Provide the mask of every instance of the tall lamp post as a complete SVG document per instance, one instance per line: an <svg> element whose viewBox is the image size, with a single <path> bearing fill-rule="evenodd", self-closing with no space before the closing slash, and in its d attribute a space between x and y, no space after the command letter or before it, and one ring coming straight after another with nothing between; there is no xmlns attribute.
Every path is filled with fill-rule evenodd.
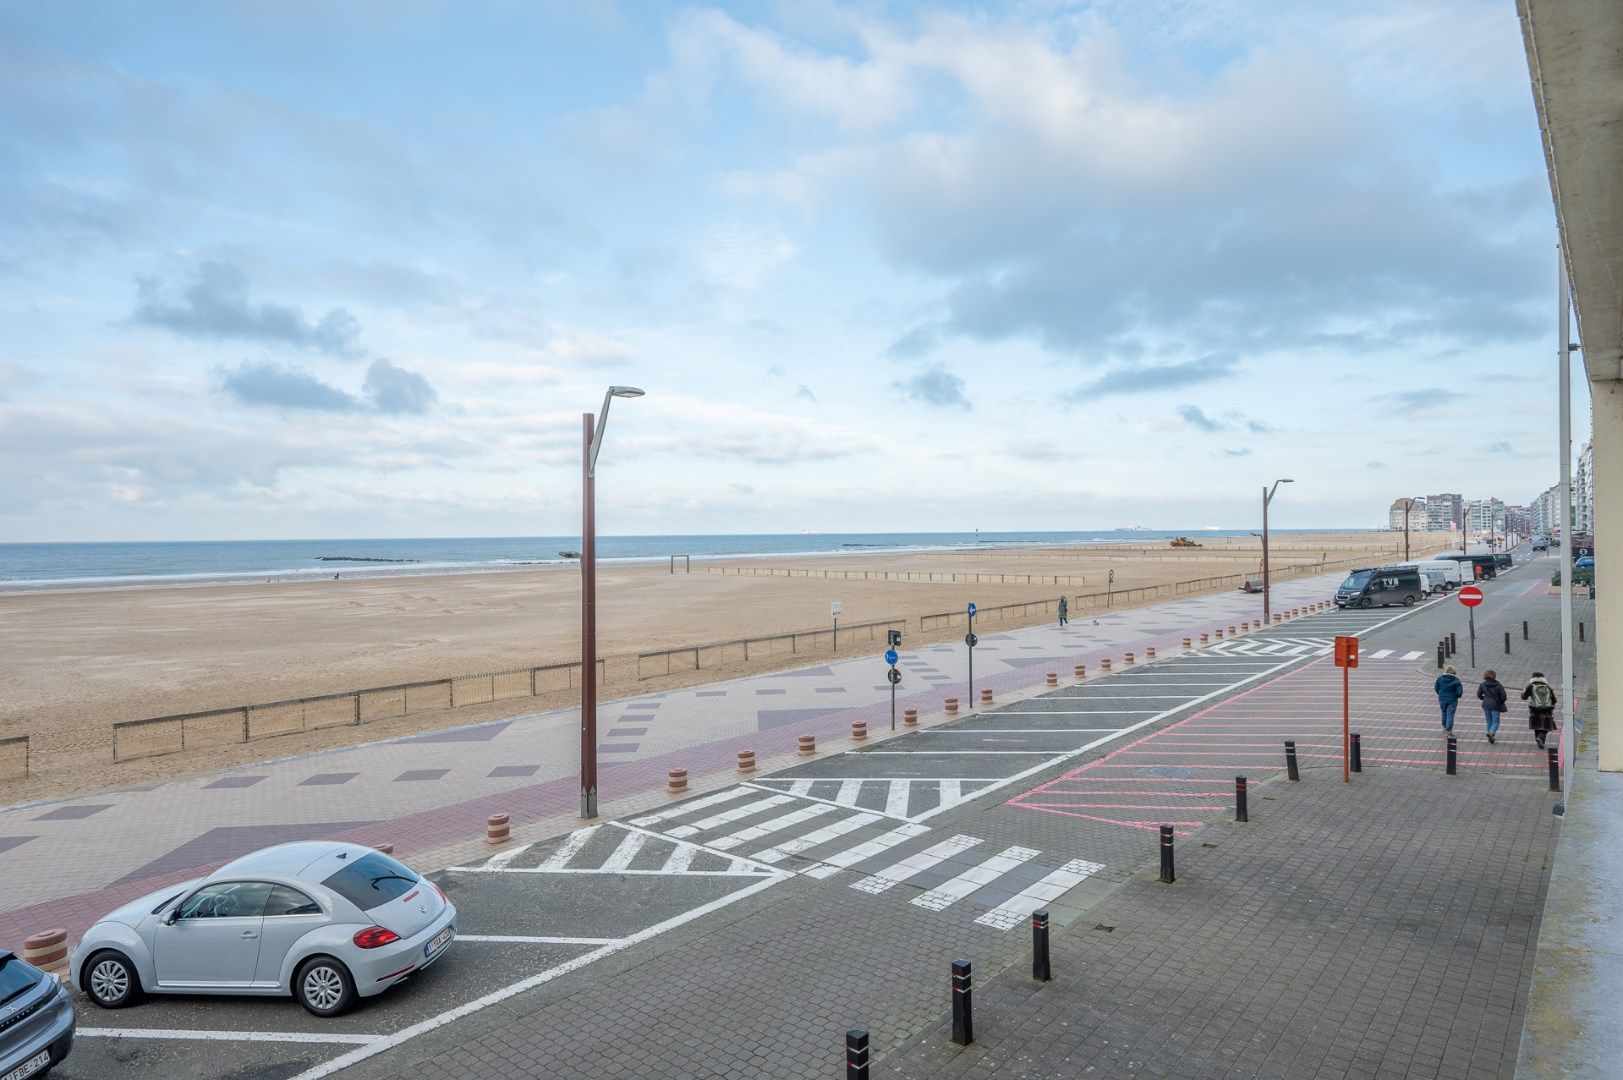
<svg viewBox="0 0 1623 1080"><path fill-rule="evenodd" d="M1406 561L1410 560L1410 517L1416 499L1409 498L1404 501L1404 553Z"/></svg>
<svg viewBox="0 0 1623 1080"><path fill-rule="evenodd" d="M609 386L600 413L595 417L590 413L583 414L583 489L581 567L582 577L581 632L580 754L581 768L581 817L586 820L597 817L597 711L595 517L595 465L602 443L610 405L614 397L633 398L643 396L644 390L626 386Z"/></svg>
<svg viewBox="0 0 1623 1080"><path fill-rule="evenodd" d="M1280 484L1295 482L1290 479L1280 479L1275 481L1271 488L1266 486L1263 489L1262 518L1262 561L1263 583L1263 621L1265 626L1271 625L1271 586L1268 531L1268 508Z"/></svg>

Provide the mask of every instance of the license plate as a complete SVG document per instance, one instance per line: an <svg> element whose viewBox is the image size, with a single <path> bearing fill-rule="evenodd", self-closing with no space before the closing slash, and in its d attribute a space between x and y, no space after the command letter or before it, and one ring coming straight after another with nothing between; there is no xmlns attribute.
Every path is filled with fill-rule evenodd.
<svg viewBox="0 0 1623 1080"><path fill-rule="evenodd" d="M50 1052L48 1048L42 1051L21 1065L1 1076L0 1080L22 1080L33 1075L50 1065Z"/></svg>
<svg viewBox="0 0 1623 1080"><path fill-rule="evenodd" d="M427 943L424 947L424 953L425 957L433 955L447 944L454 935L454 929L448 926ZM0 1080L10 1080L10 1078L0 1078Z"/></svg>

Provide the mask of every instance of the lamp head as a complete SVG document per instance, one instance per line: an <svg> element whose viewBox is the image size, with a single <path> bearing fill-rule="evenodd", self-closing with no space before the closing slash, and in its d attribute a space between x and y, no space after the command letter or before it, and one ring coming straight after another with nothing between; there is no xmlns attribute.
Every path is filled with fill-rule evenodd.
<svg viewBox="0 0 1623 1080"><path fill-rule="evenodd" d="M620 386L616 385L609 388L610 395L623 398L634 398L644 396L645 391L639 388L627 386Z"/></svg>

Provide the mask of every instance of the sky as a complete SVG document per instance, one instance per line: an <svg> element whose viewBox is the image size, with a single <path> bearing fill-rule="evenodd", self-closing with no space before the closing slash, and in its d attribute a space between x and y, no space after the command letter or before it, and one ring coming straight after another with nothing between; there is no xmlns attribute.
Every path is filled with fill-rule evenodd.
<svg viewBox="0 0 1623 1080"><path fill-rule="evenodd" d="M1555 227L1515 8L1508 0L1342 3L1197 0L941 5L808 1L710 5L593 2L4 3L0 1L0 541L567 534L579 531L581 421L613 383L648 391L614 405L597 472L599 530L617 534L1254 527L1260 486L1291 476L1271 511L1276 528L1382 527L1392 498L1448 490L1524 503L1556 480ZM1582 387L1574 397L1579 439L1588 426Z"/></svg>

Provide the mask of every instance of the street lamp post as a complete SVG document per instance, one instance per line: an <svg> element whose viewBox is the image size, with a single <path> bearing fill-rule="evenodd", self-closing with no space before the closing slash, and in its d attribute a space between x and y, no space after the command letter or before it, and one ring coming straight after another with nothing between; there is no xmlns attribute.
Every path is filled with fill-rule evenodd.
<svg viewBox="0 0 1623 1080"><path fill-rule="evenodd" d="M1271 584L1268 535L1268 508L1280 484L1295 482L1290 479L1280 479L1275 481L1272 487L1264 486L1263 491L1262 516L1262 562L1263 584L1263 621L1265 626L1271 625Z"/></svg>
<svg viewBox="0 0 1623 1080"><path fill-rule="evenodd" d="M1413 498L1405 499L1404 532L1404 553L1406 561L1410 560L1411 556L1410 551L1410 519L1415 500Z"/></svg>
<svg viewBox="0 0 1623 1080"><path fill-rule="evenodd" d="M609 386L600 413L595 417L590 413L583 414L583 489L581 567L582 572L580 734L581 785L581 818L588 819L597 817L597 708L595 517L595 465L601 446L611 401L616 397L634 398L644 395L644 390L625 386Z"/></svg>

